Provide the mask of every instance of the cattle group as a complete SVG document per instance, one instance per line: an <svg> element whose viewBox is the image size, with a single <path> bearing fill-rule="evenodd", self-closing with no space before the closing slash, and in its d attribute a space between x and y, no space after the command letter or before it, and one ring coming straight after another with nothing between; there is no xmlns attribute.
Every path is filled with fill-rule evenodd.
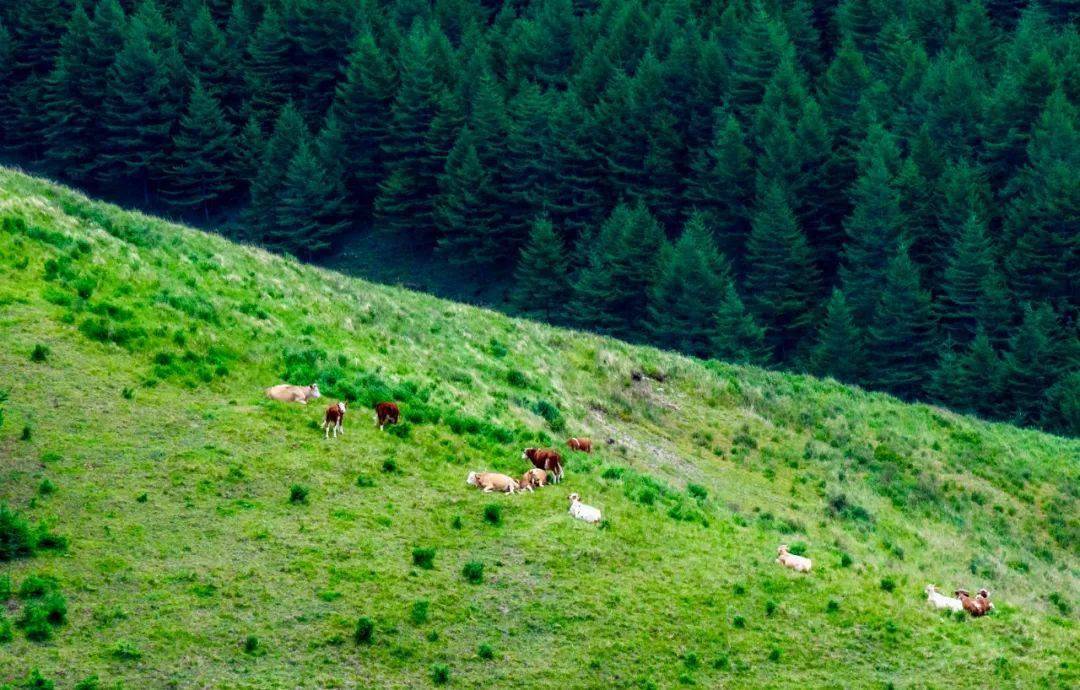
<svg viewBox="0 0 1080 690"><path fill-rule="evenodd" d="M561 482L564 475L564 463L561 454L554 449L529 447L523 450L521 457L533 465L518 479L502 473L482 471L469 471L466 483L485 492L516 493L526 491L531 492L548 484ZM928 601L934 608L956 612L965 611L973 617L982 617L994 609L986 589L980 589L974 598L964 589L955 590L953 598L937 592L935 585L929 584L925 590ZM266 389L265 393L270 399L306 405L308 400L321 397L317 383L306 386L282 384ZM347 405L342 400L326 408L322 425L325 438L329 439L331 430L335 439L342 432ZM789 552L788 545L779 545L777 552L777 563L796 572L809 573L812 567L812 559ZM601 510L581 503L578 493L571 493L568 498L570 502L569 513L572 517L590 523L598 523L601 519ZM384 430L386 426L397 424L401 418L397 403L386 401L376 403L374 416L378 429ZM569 450L585 453L592 453L592 442L589 438L571 437L566 442ZM607 439L607 445L613 444L613 439Z"/></svg>
<svg viewBox="0 0 1080 690"><path fill-rule="evenodd" d="M562 456L556 450L541 448L526 448L522 454L522 458L530 461L533 466L518 480L504 474L492 472L468 472L467 484L480 488L485 492L501 492L510 493L530 491L546 486L549 482L558 483L562 481L564 473ZM310 400L321 397L317 383L306 386L280 384L264 390L268 398L283 402L294 402L304 405ZM344 400L329 405L325 410L321 427L324 432L324 438L329 439L332 430L335 439L342 434L346 408ZM375 404L375 421L379 430L384 430L387 425L399 424L401 410L395 402L385 401ZM600 510L580 503L578 494L574 493L569 496L570 504L569 515L591 523L600 522ZM574 437L567 440L567 445L571 450L586 453L592 453L592 443L589 438Z"/></svg>

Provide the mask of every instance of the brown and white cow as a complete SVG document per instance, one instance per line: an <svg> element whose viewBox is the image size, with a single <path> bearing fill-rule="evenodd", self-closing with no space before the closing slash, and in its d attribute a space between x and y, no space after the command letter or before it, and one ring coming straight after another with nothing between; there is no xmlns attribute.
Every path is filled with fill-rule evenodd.
<svg viewBox="0 0 1080 690"><path fill-rule="evenodd" d="M552 473L553 477L553 482L557 483L561 481L563 474L562 458L558 452L551 449L526 448L523 453L522 457L529 460L536 468Z"/></svg>
<svg viewBox="0 0 1080 690"><path fill-rule="evenodd" d="M379 429L382 431L387 424L396 424L399 422L400 412L398 406L392 402L380 402L375 407L376 416L375 416Z"/></svg>
<svg viewBox="0 0 1080 690"><path fill-rule="evenodd" d="M592 453L592 443L590 438L575 437L568 439L567 444L571 450L587 453Z"/></svg>
<svg viewBox="0 0 1080 690"><path fill-rule="evenodd" d="M519 490L525 490L532 491L536 488L544 487L547 483L547 471L537 468L532 468L525 473L519 482Z"/></svg>
<svg viewBox="0 0 1080 690"><path fill-rule="evenodd" d="M325 412L323 425L325 438L329 438L330 429L333 428L335 439L339 432L343 434L343 420L346 410L346 403L342 401L328 407Z"/></svg>

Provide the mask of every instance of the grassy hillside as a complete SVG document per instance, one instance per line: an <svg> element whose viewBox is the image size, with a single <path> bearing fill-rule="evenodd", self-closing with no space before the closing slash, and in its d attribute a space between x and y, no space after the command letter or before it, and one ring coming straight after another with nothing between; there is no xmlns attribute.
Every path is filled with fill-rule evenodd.
<svg viewBox="0 0 1080 690"><path fill-rule="evenodd" d="M0 502L68 543L0 564L15 592L5 596L13 640L0 643L0 683L21 683L34 668L64 689L93 674L104 688L425 687L444 678L454 687L874 687L1075 686L1080 680L1076 654L1080 584L1080 442L984 422L819 380L699 361L527 322L349 278L106 205L9 170L0 170L0 387L7 391L0 434ZM568 434L614 440L590 456L569 453L565 483L530 495L483 495L464 483L469 469L524 472L523 446L562 443ZM992 589L997 610L984 620L950 617L928 609L922 591L927 585ZM17 591L37 575L52 577L67 607L35 642L18 622L45 599ZM283 380L305 383L317 378L326 398L306 407L268 402L261 389ZM341 397L354 401L341 439L326 441L317 427L324 404ZM369 405L385 397L399 400L407 421L388 434L375 430ZM798 545L815 561L812 575L795 575L772 562L779 543ZM599 528L569 519L565 497L574 490L607 518ZM415 548L436 550L431 570L413 564ZM370 641L354 640L361 616L374 624ZM480 583L462 575L468 562L482 563Z"/></svg>

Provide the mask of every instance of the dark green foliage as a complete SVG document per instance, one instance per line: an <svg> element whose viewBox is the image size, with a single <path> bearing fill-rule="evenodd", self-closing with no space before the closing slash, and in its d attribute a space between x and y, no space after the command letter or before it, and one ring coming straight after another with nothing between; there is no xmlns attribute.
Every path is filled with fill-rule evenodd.
<svg viewBox="0 0 1080 690"><path fill-rule="evenodd" d="M38 669L33 669L22 683L20 687L26 690L54 690L55 686L53 681L45 678Z"/></svg>
<svg viewBox="0 0 1080 690"><path fill-rule="evenodd" d="M502 521L502 506L498 504L489 504L484 507L483 514L484 520L493 525L499 525Z"/></svg>
<svg viewBox="0 0 1080 690"><path fill-rule="evenodd" d="M419 600L414 601L410 609L410 618L414 625L422 625L428 621L429 615L430 602L426 600Z"/></svg>
<svg viewBox="0 0 1080 690"><path fill-rule="evenodd" d="M883 591L888 592L893 592L897 586L895 582L892 578L887 577L880 579L880 587Z"/></svg>
<svg viewBox="0 0 1080 690"><path fill-rule="evenodd" d="M37 540L36 535L27 521L5 504L0 504L0 561L7 561L33 555L37 547Z"/></svg>
<svg viewBox="0 0 1080 690"><path fill-rule="evenodd" d="M810 354L810 369L818 375L831 376L841 381L850 382L858 381L865 364L864 333L856 326L853 315L841 290L835 288L827 306L818 334L818 340Z"/></svg>
<svg viewBox="0 0 1080 690"><path fill-rule="evenodd" d="M749 266L745 282L748 304L759 322L769 324L766 330L766 337L781 358L792 350L806 334L814 313L816 297L819 291L819 274L814 262L813 254L781 188L773 183L760 200L752 224L752 230L747 243L747 259Z"/></svg>
<svg viewBox="0 0 1080 690"><path fill-rule="evenodd" d="M354 634L354 640L359 644L366 644L371 642L374 634L374 623L370 618L363 616L358 619Z"/></svg>
<svg viewBox="0 0 1080 690"><path fill-rule="evenodd" d="M186 111L180 119L175 139L174 164L170 174L170 186L166 192L171 203L181 209L200 210L208 219L210 208L216 206L229 195L234 185L234 171L236 164L236 153L233 143L233 129L226 120L218 101L212 93L206 90L201 81L195 80Z"/></svg>
<svg viewBox="0 0 1080 690"><path fill-rule="evenodd" d="M665 241L660 226L643 205L639 204L633 207L622 205L616 207L589 247L587 264L575 286L574 316L578 321L615 336L630 337L636 335L637 325L646 315L649 287L653 285L659 272L661 254Z"/></svg>
<svg viewBox="0 0 1080 690"><path fill-rule="evenodd" d="M479 584L483 582L483 576L484 566L482 562L478 561L469 561L464 565L462 573L466 580L474 584Z"/></svg>
<svg viewBox="0 0 1080 690"><path fill-rule="evenodd" d="M485 643L479 645L477 652L478 657L485 660L490 660L494 658L494 650L491 645Z"/></svg>
<svg viewBox="0 0 1080 690"><path fill-rule="evenodd" d="M31 362L45 362L48 358L50 351L50 347L40 344L36 344L30 355Z"/></svg>
<svg viewBox="0 0 1080 690"><path fill-rule="evenodd" d="M296 504L305 504L308 502L309 488L299 484L295 484L291 486L290 491L289 502Z"/></svg>
<svg viewBox="0 0 1080 690"><path fill-rule="evenodd" d="M663 254L658 279L651 289L648 308L648 325L652 339L657 344L701 357L707 357L714 353L712 338L716 332L715 319L725 296L724 289L730 280L730 270L717 250L714 239L705 224L704 215L695 215L690 220L672 250Z"/></svg>
<svg viewBox="0 0 1080 690"><path fill-rule="evenodd" d="M440 248L440 258L491 274L484 299L528 316L562 322L701 356L806 369L987 415L1067 431L1076 428L1076 323L1080 313L1079 70L1075 1L873 0L701 3L559 0L510 3L406 0L369 6L345 0L21 1L0 12L0 146L8 159L155 211L165 208L304 259L323 257L354 232L391 233L420 255ZM67 254L45 258L53 304L99 310L100 288ZM926 324L920 298L906 325L897 321L903 299L885 294L889 263L902 242L934 310ZM110 312L71 313L89 338L133 349L148 335ZM1049 359L1022 355L1009 342L1033 337L1024 307L1047 310L1058 327ZM162 301L222 321L213 308L175 293ZM123 239L140 247L160 240L152 233L126 232ZM110 220L64 203L109 232L119 232ZM907 343L896 357L879 351L892 337ZM48 242L65 253L73 243L57 233ZM361 382L340 380L340 386L366 398ZM505 439L494 426L480 435ZM990 395L970 396L982 382Z"/></svg>
<svg viewBox="0 0 1080 690"><path fill-rule="evenodd" d="M434 568L434 560L436 553L436 549L432 547L415 547L412 551L412 561L414 565L426 570L430 570Z"/></svg>
<svg viewBox="0 0 1080 690"><path fill-rule="evenodd" d="M869 329L869 350L872 354L872 378L878 386L902 397L915 397L922 393L927 382L936 355L935 328L930 297L920 288L917 270L908 256L906 248L901 247L889 264L884 277L882 292Z"/></svg>
<svg viewBox="0 0 1080 690"><path fill-rule="evenodd" d="M438 663L433 665L431 673L432 681L435 685L444 685L448 683L450 678L450 668L445 664Z"/></svg>
<svg viewBox="0 0 1080 690"><path fill-rule="evenodd" d="M521 313L540 317L550 321L561 321L565 316L570 287L569 278L570 271L569 258L562 240L548 218L538 218L533 224L529 239L521 253L514 276L514 286L512 297L515 306Z"/></svg>

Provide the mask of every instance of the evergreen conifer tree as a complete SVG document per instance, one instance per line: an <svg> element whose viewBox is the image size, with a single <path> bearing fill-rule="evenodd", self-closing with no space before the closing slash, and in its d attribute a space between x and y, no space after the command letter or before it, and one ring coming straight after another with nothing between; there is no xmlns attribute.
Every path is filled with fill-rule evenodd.
<svg viewBox="0 0 1080 690"><path fill-rule="evenodd" d="M202 210L205 219L209 221L210 209L223 201L233 189L236 164L236 150L233 143L233 129L227 121L215 96L204 88L200 80L195 79L187 109L180 121L178 130L173 142L175 162L170 177L170 186L166 193L170 203L181 209Z"/></svg>
<svg viewBox="0 0 1080 690"><path fill-rule="evenodd" d="M713 357L735 363L744 364L765 365L770 361L769 348L765 341L765 330L757 325L739 297L731 280L727 280L723 290L721 299L715 320L715 331L711 340Z"/></svg>
<svg viewBox="0 0 1080 690"><path fill-rule="evenodd" d="M831 376L837 380L849 383L857 383L863 375L866 359L864 346L865 334L856 324L851 310L842 291L836 288L826 305L825 316L818 333L818 339L810 355L810 369L815 373L822 376Z"/></svg>
<svg viewBox="0 0 1080 690"><path fill-rule="evenodd" d="M471 131L464 127L447 159L445 172L439 178L440 194L435 204L434 217L439 234L438 246L452 262L480 266L491 266L504 256L505 248L502 244L495 212L491 176L479 161Z"/></svg>
<svg viewBox="0 0 1080 690"><path fill-rule="evenodd" d="M300 141L295 154L288 167L275 209L275 223L269 227L264 242L305 259L329 251L333 241L349 226L343 212L344 192L338 180L327 175L310 142L305 139Z"/></svg>
<svg viewBox="0 0 1080 690"><path fill-rule="evenodd" d="M510 298L517 310L525 314L551 321L559 322L565 318L564 308L571 294L567 253L561 237L547 218L538 218L533 224L528 243L523 248L514 275L514 287Z"/></svg>

